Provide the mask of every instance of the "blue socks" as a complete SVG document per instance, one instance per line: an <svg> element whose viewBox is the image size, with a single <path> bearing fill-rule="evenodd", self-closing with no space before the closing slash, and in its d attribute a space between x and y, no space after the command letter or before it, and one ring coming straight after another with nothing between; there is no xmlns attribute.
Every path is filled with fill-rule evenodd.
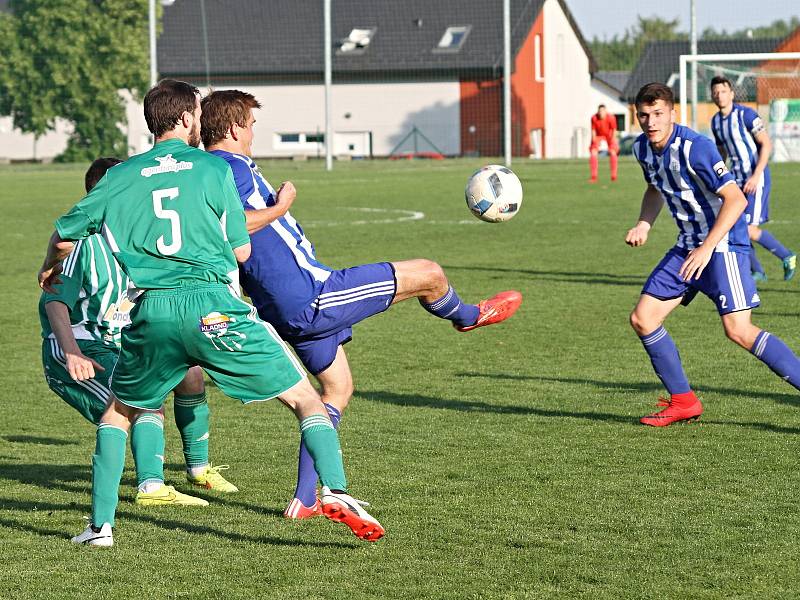
<svg viewBox="0 0 800 600"><path fill-rule="evenodd" d="M749 257L750 261L750 269L751 273L765 273L764 269L757 257L755 249L751 241Z"/></svg>
<svg viewBox="0 0 800 600"><path fill-rule="evenodd" d="M318 476L313 460L306 447L305 442L301 441L298 466L298 479L294 497L299 499L306 507L310 508L315 505ZM334 428L337 428L342 414L333 406L326 403L324 405Z"/></svg>
<svg viewBox="0 0 800 600"><path fill-rule="evenodd" d="M800 360L786 344L779 338L765 331L761 331L757 337L750 351L780 377L800 391Z"/></svg>
<svg viewBox="0 0 800 600"><path fill-rule="evenodd" d="M477 305L463 303L453 288L449 287L447 293L442 297L429 304L420 300L421 306L428 312L440 318L452 321L455 325L463 327L476 324L479 314L479 309Z"/></svg>
<svg viewBox="0 0 800 600"><path fill-rule="evenodd" d="M760 237L756 242L777 257L782 260L792 255L792 252L786 248L768 231L762 229Z"/></svg>
<svg viewBox="0 0 800 600"><path fill-rule="evenodd" d="M691 389L681 364L680 357L676 346L664 327L660 326L657 330L640 338L645 350L648 354L657 375L671 395L682 394L691 391Z"/></svg>

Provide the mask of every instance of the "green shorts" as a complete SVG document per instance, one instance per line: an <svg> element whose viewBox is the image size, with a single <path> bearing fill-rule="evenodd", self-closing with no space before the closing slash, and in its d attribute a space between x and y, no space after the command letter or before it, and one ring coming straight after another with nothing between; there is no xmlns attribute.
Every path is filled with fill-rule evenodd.
<svg viewBox="0 0 800 600"><path fill-rule="evenodd" d="M84 355L95 360L104 367L105 371L95 370L95 378L82 381L73 380L66 368L66 359L63 351L55 339L44 339L42 346L42 359L45 377L49 388L92 423L98 424L110 398L109 380L118 358L118 351L115 346L110 346L99 341L77 340L78 346Z"/></svg>
<svg viewBox="0 0 800 600"><path fill-rule="evenodd" d="M146 291L131 312L131 324L122 330L122 348L111 382L111 389L121 402L138 408L154 410L161 407L167 395L183 379L190 366L199 365L225 394L245 402L274 398L300 382L306 375L301 365L271 326L260 320L254 307L234 296L225 284L200 284L175 289Z"/></svg>

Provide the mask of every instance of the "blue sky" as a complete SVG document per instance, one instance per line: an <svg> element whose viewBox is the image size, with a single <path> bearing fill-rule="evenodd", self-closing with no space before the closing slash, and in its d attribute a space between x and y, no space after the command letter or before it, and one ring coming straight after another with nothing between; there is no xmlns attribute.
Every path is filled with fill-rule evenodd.
<svg viewBox="0 0 800 600"><path fill-rule="evenodd" d="M585 37L589 40L596 36L600 38L621 34L635 23L637 15L648 17L657 15L668 20L678 17L680 21L679 30L689 31L690 19L690 0L616 0L565 0ZM765 25L779 19L788 19L793 15L800 16L800 0L760 0L756 2L743 0L696 0L697 27L699 32L709 26L730 31Z"/></svg>

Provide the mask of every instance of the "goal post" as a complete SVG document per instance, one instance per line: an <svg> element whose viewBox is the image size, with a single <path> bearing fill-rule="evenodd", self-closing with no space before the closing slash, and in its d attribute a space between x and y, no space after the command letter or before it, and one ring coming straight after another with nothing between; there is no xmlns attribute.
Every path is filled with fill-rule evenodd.
<svg viewBox="0 0 800 600"><path fill-rule="evenodd" d="M773 161L800 161L800 52L774 52L770 53L689 54L680 56L679 75L680 123L701 131L708 130L710 117L717 109L711 102L709 83L714 76L722 76L732 81L736 102L748 104L757 110L768 124L768 131L775 147ZM687 76L696 64L697 78Z"/></svg>

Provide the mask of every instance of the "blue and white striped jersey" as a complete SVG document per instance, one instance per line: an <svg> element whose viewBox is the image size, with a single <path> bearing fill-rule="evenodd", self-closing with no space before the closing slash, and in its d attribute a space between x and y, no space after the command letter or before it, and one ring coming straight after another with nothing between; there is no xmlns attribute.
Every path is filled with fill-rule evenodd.
<svg viewBox="0 0 800 600"><path fill-rule="evenodd" d="M295 219L288 212L268 226L251 235L251 257L240 267L241 285L259 311L262 318L279 327L306 308L319 294L332 269L316 260L314 248ZM263 176L253 160L246 156L214 149L212 153L224 159L230 164L242 203L246 211L275 205L275 190Z"/></svg>
<svg viewBox="0 0 800 600"><path fill-rule="evenodd" d="M654 151L645 134L639 136L633 146L633 152L641 167L646 181L658 189L679 229L676 247L690 250L702 244L716 220L723 202L717 193L726 185L736 183L711 140L688 128L676 124L666 147L660 152ZM749 252L749 240L746 223L743 215L716 247L715 251L734 251Z"/></svg>
<svg viewBox="0 0 800 600"><path fill-rule="evenodd" d="M734 103L732 110L727 116L723 116L721 112L717 112L711 119L711 128L717 145L724 148L730 160L730 166L737 183L741 187L752 174L758 161L758 146L755 141L755 137L765 129L765 124L756 111L748 107Z"/></svg>

